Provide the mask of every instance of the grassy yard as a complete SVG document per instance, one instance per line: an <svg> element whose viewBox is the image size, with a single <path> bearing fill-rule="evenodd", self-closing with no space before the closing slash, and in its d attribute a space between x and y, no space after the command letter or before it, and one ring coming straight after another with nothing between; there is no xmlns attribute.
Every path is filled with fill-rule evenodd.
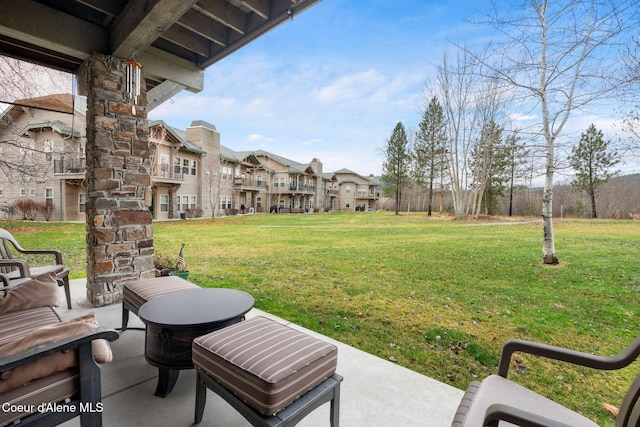
<svg viewBox="0 0 640 427"><path fill-rule="evenodd" d="M417 215L395 215L388 213L336 213L299 215L258 215L153 224L156 252L176 256L182 242L186 243L184 254L193 281L205 286L238 288L253 294L259 308L464 390L470 381L483 378L496 370L501 344L514 336L606 355L617 353L640 333L640 311L637 304L640 287L640 224L631 221L555 220L556 246L561 264L553 267L541 266L542 230L541 223L460 222ZM618 406L625 390L640 369L638 363L618 373L602 373L555 364L522 355L513 365L511 378L587 415L601 425L613 425L612 417L603 409L604 402ZM75 278L85 276L84 224L47 224L14 222L0 224L14 233L25 247L60 247Z"/></svg>

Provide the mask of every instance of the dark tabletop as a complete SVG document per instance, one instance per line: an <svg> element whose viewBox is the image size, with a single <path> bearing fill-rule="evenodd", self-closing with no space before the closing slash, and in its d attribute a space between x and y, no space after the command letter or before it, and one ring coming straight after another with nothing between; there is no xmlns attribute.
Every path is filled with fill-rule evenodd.
<svg viewBox="0 0 640 427"><path fill-rule="evenodd" d="M139 317L146 324L174 326L191 326L201 324L223 322L241 317L253 307L254 299L250 294L238 290L222 288L204 288L185 290L171 293L154 299L142 305L139 311Z"/></svg>

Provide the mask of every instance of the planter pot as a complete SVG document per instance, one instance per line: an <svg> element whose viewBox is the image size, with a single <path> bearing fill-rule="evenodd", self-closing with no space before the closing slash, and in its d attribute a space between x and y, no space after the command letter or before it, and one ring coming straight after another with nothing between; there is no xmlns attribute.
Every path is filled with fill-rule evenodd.
<svg viewBox="0 0 640 427"><path fill-rule="evenodd" d="M175 270L171 270L169 274L169 275L173 276L177 276L183 279L187 280L189 275L189 271L183 271Z"/></svg>

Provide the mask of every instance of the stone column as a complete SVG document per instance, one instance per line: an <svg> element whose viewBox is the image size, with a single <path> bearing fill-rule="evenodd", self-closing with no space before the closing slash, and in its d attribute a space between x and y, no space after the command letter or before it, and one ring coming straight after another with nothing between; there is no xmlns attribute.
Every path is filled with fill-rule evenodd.
<svg viewBox="0 0 640 427"><path fill-rule="evenodd" d="M151 183L145 86L143 77L142 92L135 107L128 97L125 88L126 71L124 60L96 53L83 64L78 72L79 92L87 94L87 143L86 147L87 169L86 239L87 247L87 298L95 307L122 301L122 284L133 280L154 277L152 215L148 208L151 198Z"/></svg>

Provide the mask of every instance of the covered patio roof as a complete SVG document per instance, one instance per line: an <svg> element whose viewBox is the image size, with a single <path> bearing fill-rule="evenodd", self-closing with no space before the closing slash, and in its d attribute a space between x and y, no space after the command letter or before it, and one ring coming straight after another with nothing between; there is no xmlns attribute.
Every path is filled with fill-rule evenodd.
<svg viewBox="0 0 640 427"><path fill-rule="evenodd" d="M125 59L135 59L143 65L147 84L148 112L183 89L195 92L203 90L205 69L230 54L320 1L318 0L58 0L3 0L0 16L0 54L13 57L75 74L80 65L94 52Z"/></svg>

